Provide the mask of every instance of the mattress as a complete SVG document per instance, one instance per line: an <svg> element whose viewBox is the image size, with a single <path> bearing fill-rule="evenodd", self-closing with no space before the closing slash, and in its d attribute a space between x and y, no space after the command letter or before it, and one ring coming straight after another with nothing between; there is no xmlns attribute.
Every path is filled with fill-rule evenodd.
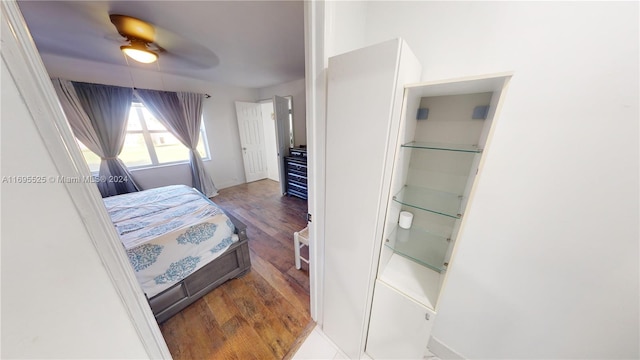
<svg viewBox="0 0 640 360"><path fill-rule="evenodd" d="M238 240L233 224L220 208L195 189L182 185L174 185L104 198L105 205L119 235L139 282L149 299L175 284L222 254L228 249L230 245Z"/></svg>

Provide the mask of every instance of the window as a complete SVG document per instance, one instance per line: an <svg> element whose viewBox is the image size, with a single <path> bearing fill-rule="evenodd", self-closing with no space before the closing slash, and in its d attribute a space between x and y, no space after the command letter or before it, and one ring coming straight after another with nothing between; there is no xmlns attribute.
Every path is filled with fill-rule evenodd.
<svg viewBox="0 0 640 360"><path fill-rule="evenodd" d="M173 135L140 103L132 103L127 126L127 133L122 151L119 156L128 168L146 167L185 162L189 162L189 150ZM81 143L78 142L91 171L99 171L100 158ZM207 142L203 123L200 130L200 139L196 148L203 159L209 159Z"/></svg>

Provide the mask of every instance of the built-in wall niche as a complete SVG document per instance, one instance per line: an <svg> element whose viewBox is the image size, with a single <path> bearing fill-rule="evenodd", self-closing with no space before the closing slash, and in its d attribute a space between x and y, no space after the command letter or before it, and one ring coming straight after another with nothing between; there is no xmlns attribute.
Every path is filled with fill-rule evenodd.
<svg viewBox="0 0 640 360"><path fill-rule="evenodd" d="M377 279L375 284L370 326L366 351L373 358L399 357L419 358L424 354L433 320L437 314L441 290L445 287L448 268L455 265L455 247L475 180L500 101L509 76L497 76L465 81L411 86L405 87L405 96L400 127L399 144L396 152ZM413 214L410 227L399 225L399 217L404 210ZM417 335L408 340L403 335L408 326L414 328ZM388 311L396 312L400 320L390 323Z"/></svg>
<svg viewBox="0 0 640 360"><path fill-rule="evenodd" d="M378 279L428 308L435 311L448 267L452 264L453 251L472 187L504 85L507 77L496 77L456 83L406 86L399 145L396 155L382 248L378 273ZM401 210L411 212L413 216L411 228L405 229L399 226L398 221Z"/></svg>

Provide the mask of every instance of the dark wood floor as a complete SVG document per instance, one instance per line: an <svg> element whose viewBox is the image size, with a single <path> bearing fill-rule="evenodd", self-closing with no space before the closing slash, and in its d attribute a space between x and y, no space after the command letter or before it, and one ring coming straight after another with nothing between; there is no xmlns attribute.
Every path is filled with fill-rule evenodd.
<svg viewBox="0 0 640 360"><path fill-rule="evenodd" d="M294 268L293 234L306 226L307 202L301 199L280 195L280 184L271 180L262 180L221 190L212 200L247 225L252 269L247 275L227 282L164 323L160 327L173 358L177 360L184 359L283 359L292 356L300 342L311 330L313 325L309 313L309 281L307 264L300 271Z"/></svg>

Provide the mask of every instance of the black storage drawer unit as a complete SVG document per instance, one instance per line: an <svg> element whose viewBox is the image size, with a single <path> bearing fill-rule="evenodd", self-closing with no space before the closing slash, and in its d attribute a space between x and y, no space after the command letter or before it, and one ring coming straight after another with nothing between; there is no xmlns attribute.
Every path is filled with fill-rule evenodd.
<svg viewBox="0 0 640 360"><path fill-rule="evenodd" d="M304 199L308 199L307 176L307 160L306 156L289 156L284 158L286 173L286 191L287 195L295 196Z"/></svg>

